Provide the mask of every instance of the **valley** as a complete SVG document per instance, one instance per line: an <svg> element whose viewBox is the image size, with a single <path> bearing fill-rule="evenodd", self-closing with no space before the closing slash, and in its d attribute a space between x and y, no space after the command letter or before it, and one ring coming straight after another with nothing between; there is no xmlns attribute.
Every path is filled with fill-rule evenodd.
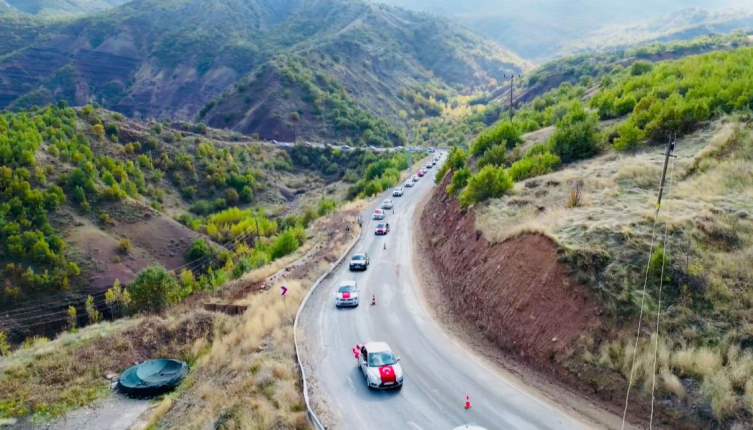
<svg viewBox="0 0 753 430"><path fill-rule="evenodd" d="M753 355L749 323L753 197L752 154L753 20L745 3L725 0L712 9L694 0L606 7L588 0L562 5L538 0L522 6L476 0L461 4L439 0L413 0L392 5L356 0L262 0L0 1L0 387L0 425L15 428L216 428L220 429L449 428L470 422L486 428L601 428L738 429L753 426ZM188 374L176 390L148 401L125 398L112 389L125 366L158 357L174 357L188 364ZM353 282L364 303L353 309L334 307L342 286ZM365 272L352 272L343 264L356 252L366 252L371 260ZM366 349L394 360L370 373ZM386 229L371 218L375 208L385 208ZM376 391L393 383L384 366L399 379L400 390Z"/></svg>

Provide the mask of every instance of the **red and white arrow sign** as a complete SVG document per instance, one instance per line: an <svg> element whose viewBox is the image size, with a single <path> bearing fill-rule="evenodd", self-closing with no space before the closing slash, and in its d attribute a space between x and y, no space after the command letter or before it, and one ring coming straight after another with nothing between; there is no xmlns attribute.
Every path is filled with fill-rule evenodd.
<svg viewBox="0 0 753 430"><path fill-rule="evenodd" d="M285 297L288 290L289 289L284 286L281 286L281 296Z"/></svg>

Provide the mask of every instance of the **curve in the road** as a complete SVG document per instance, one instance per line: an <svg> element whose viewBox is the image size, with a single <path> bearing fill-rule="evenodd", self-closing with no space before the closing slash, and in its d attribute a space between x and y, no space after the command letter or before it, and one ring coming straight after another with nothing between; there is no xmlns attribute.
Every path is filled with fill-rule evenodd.
<svg viewBox="0 0 753 430"><path fill-rule="evenodd" d="M340 265L312 296L301 314L301 326L306 330L304 359L314 383L313 395L326 410L323 420L329 429L400 429L431 430L450 429L472 422L489 429L580 429L588 426L505 379L502 374L487 366L447 335L433 319L421 300L414 260L413 230L417 224L417 207L419 200L431 191L433 170L414 187L406 190L404 197L395 198L395 215L388 211L387 221L393 230L386 236L375 237L373 231L376 222L369 219L372 208L364 214L364 231L361 239L351 252L368 252L371 260L369 270L360 273L349 272L347 264ZM369 391L350 349L367 341L386 341L400 358L406 379L403 388L397 391ZM339 309L334 306L334 291L341 281L355 279L361 290L362 302L358 308ZM464 407L465 395L469 395L473 407L466 411ZM370 306L371 296L376 295L377 306Z"/></svg>

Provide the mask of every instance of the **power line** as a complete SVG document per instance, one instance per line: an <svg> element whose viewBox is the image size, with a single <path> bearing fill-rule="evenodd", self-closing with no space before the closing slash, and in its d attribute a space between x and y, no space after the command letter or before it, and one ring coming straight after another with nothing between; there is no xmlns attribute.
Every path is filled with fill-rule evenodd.
<svg viewBox="0 0 753 430"><path fill-rule="evenodd" d="M658 224L658 219L663 193L668 162L675 145L676 139L674 133L670 138L666 148L664 164L662 176L660 183L660 192L656 206L656 210L652 230L652 235L648 261L647 261L643 287L642 291L637 331L632 361L628 387L626 394L625 407L623 413L621 430L625 429L627 412L629 404L629 395L632 387L635 371L635 366L642 322L646 293L646 289L650 270L651 260L651 256L653 253L656 235L656 228Z"/></svg>
<svg viewBox="0 0 753 430"><path fill-rule="evenodd" d="M658 350L660 330L660 322L662 298L662 293L664 277L665 264L669 255L667 251L669 235L668 233L670 217L668 211L667 213L665 227L663 249L663 254L659 287L658 294L657 321L654 352L653 375L651 401L650 430L651 428L652 430L654 410L656 378L656 368L658 356ZM670 179L668 193L671 189L673 184L673 175L675 164L673 159L670 174Z"/></svg>

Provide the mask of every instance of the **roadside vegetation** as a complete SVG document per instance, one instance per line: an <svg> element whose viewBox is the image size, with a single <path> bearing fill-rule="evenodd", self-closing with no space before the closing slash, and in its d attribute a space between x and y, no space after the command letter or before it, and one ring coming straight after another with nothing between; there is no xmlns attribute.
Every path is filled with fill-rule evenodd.
<svg viewBox="0 0 753 430"><path fill-rule="evenodd" d="M503 119L473 138L467 149L453 148L444 167L437 172L437 183L450 171L453 174L446 191L456 196L462 207L476 206L476 225L486 239L497 243L525 233L545 234L557 243L579 282L590 286L611 321L631 321L631 324L610 324L608 337L585 337L564 364L598 387L612 371L628 379L636 357L636 385L646 400L650 396L654 374L654 347L657 337L643 336L636 350L634 328L642 302L645 331L654 333L658 325L657 399L677 401L681 408L700 408L699 415L724 423L749 423L753 412L753 382L750 378L750 328L746 318L752 277L749 261L753 244L750 195L753 182L748 166L753 153L753 131L749 125L753 100L745 89L752 87L753 48L743 47L662 62L635 61L628 67L617 66L601 76L598 91L583 85L566 83L520 108L513 120ZM661 175L662 151L672 131L680 137L663 206L660 233L668 229L666 247L660 242L649 256L653 211ZM552 125L554 129L531 143L523 133ZM656 320L660 279L662 285L661 322ZM649 274L645 301L642 289L646 266ZM597 367L598 372L583 372L582 363Z"/></svg>

